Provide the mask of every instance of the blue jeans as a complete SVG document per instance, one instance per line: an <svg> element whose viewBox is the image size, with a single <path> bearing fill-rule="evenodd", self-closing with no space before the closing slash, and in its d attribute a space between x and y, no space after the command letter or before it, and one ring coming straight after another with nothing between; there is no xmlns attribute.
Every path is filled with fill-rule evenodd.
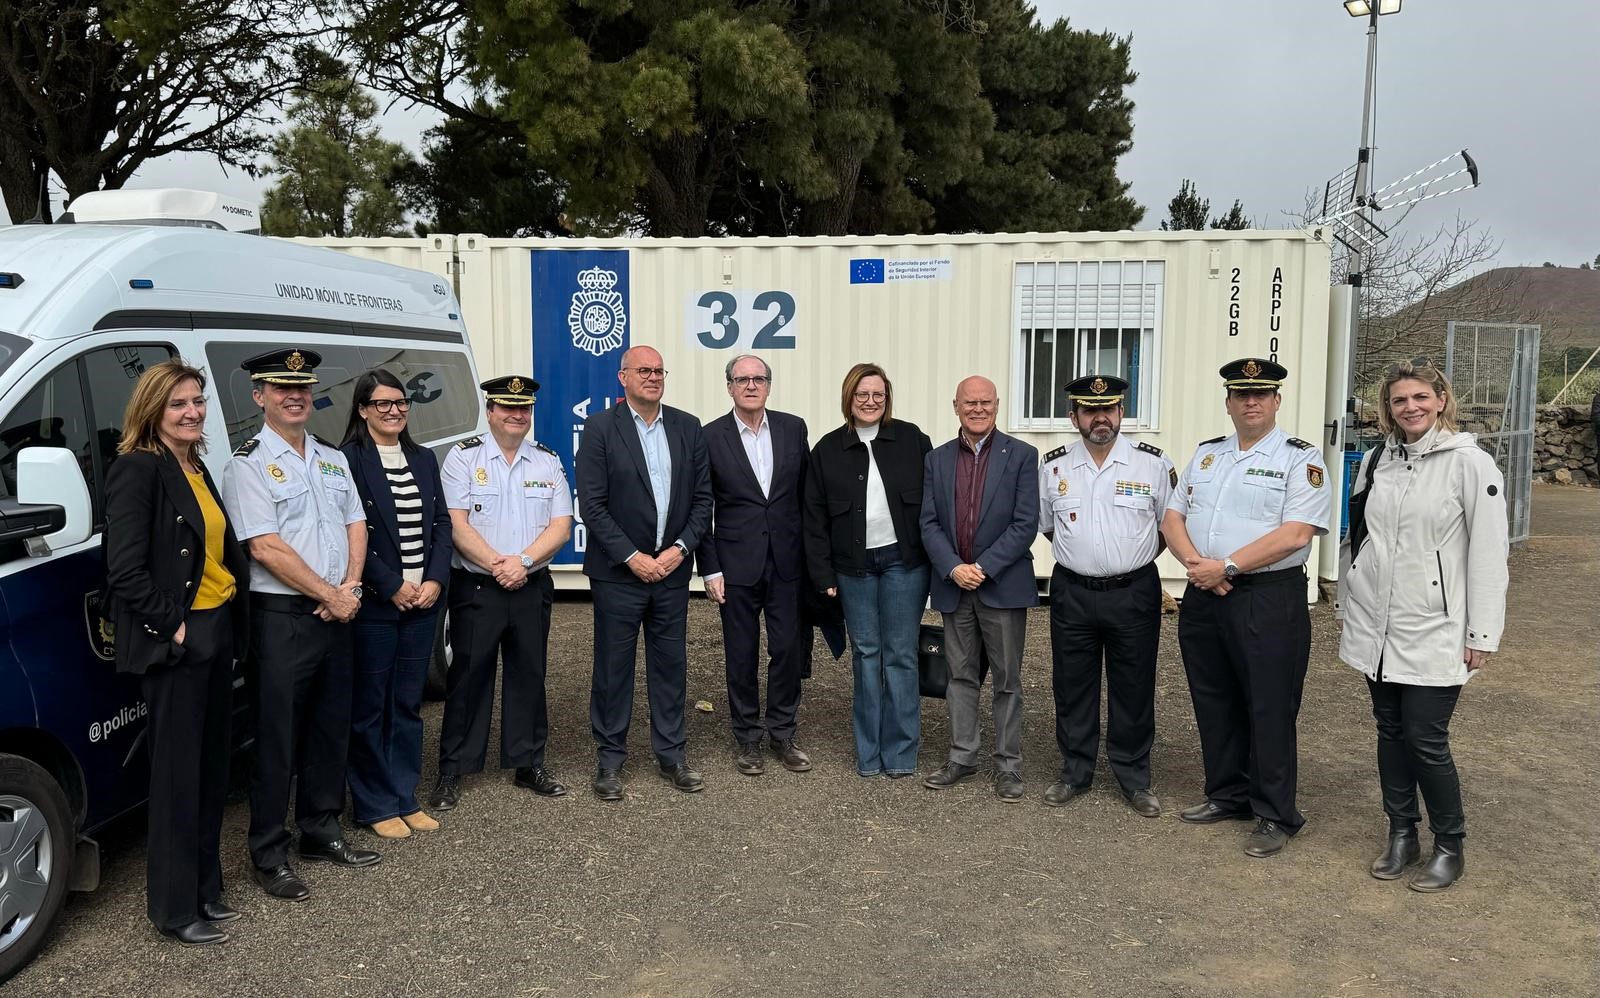
<svg viewBox="0 0 1600 998"><path fill-rule="evenodd" d="M853 651L854 673L853 724L860 776L915 773L920 742L920 701L917 644L922 613L928 596L929 567L905 568L895 546L867 550L868 569L860 576L839 575L838 589Z"/></svg>
<svg viewBox="0 0 1600 998"><path fill-rule="evenodd" d="M356 620L353 624L355 659L351 728L347 776L356 823L366 825L417 812L416 788L420 778L423 728L420 711L427 670L434 648L438 605L428 610L403 613L398 620Z"/></svg>

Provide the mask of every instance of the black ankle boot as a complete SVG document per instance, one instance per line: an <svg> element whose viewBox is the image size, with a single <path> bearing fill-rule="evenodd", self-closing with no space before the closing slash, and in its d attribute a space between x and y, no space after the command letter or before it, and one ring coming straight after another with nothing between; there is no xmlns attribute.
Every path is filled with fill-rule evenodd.
<svg viewBox="0 0 1600 998"><path fill-rule="evenodd" d="M1419 839L1415 823L1409 822L1391 824L1387 845L1383 853L1371 863L1370 872L1373 877L1382 880L1393 880L1401 877L1406 867L1418 860L1421 854Z"/></svg>
<svg viewBox="0 0 1600 998"><path fill-rule="evenodd" d="M1440 892L1447 889L1464 875L1463 839L1459 836L1447 836L1437 835L1435 839L1432 855L1408 883L1411 890L1426 893Z"/></svg>

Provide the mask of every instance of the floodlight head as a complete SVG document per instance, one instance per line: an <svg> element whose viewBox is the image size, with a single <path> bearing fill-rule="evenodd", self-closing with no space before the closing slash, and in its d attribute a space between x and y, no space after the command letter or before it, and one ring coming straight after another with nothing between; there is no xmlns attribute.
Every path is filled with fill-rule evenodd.
<svg viewBox="0 0 1600 998"><path fill-rule="evenodd" d="M1368 0L1344 0L1344 6L1351 17L1369 17L1373 10L1373 4ZM1403 0L1377 0L1377 10L1380 15L1388 15L1400 12Z"/></svg>

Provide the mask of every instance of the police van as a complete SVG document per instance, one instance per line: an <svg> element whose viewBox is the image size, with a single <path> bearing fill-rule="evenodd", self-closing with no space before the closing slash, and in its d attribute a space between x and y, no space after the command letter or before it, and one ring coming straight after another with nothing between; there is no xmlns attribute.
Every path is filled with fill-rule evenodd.
<svg viewBox="0 0 1600 998"><path fill-rule="evenodd" d="M151 365L178 355L207 371L207 461L218 480L231 452L262 424L241 360L282 344L306 345L321 353L310 431L335 442L342 440L357 377L380 366L397 375L412 400L409 428L417 442L440 450L487 429L474 362L449 278L255 234L255 207L200 192L146 191L87 194L73 201L69 224L0 226L0 982L24 964L42 943L70 890L93 890L99 879L95 830L145 801L148 785L146 714L137 677L114 672L114 635L101 614L106 472L116 455L126 403L139 375Z"/></svg>

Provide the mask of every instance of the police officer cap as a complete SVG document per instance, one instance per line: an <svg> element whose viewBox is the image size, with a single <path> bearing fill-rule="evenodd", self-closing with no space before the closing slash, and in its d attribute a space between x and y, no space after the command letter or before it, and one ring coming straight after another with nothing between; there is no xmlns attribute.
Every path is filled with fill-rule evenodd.
<svg viewBox="0 0 1600 998"><path fill-rule="evenodd" d="M241 368L249 373L253 382L263 382L281 385L311 385L319 382L313 371L322 361L321 355L316 351L294 347L274 349L245 360L241 363Z"/></svg>
<svg viewBox="0 0 1600 998"><path fill-rule="evenodd" d="M1065 390L1072 405L1092 408L1113 406L1122 403L1129 386L1127 380L1111 375L1089 374L1068 383Z"/></svg>
<svg viewBox="0 0 1600 998"><path fill-rule="evenodd" d="M1273 361L1261 358L1242 358L1223 365L1219 370L1227 389L1250 391L1278 391L1288 374L1287 368Z"/></svg>
<svg viewBox="0 0 1600 998"><path fill-rule="evenodd" d="M479 385L484 392L488 401L510 406L532 406L535 401L535 393L541 386L530 377L517 375L512 375L487 380Z"/></svg>

